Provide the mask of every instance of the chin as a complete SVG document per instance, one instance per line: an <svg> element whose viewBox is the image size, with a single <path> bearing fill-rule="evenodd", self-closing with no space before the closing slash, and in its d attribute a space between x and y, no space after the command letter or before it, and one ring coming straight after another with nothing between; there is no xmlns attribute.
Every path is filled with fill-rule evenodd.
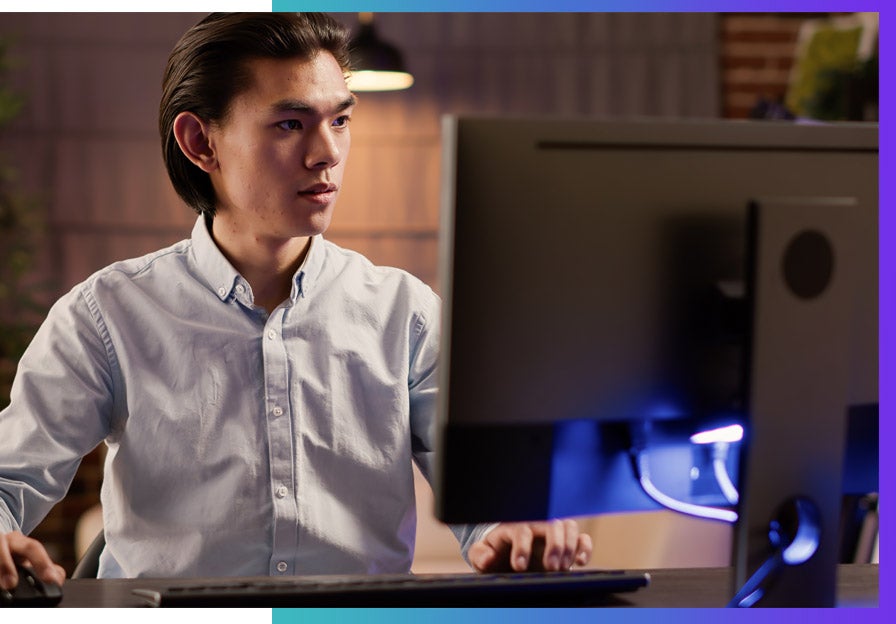
<svg viewBox="0 0 896 624"><path fill-rule="evenodd" d="M324 233L330 227L332 216L332 210L329 209L321 213L317 214L311 216L306 225L305 229L307 233L303 234L305 236L313 236Z"/></svg>

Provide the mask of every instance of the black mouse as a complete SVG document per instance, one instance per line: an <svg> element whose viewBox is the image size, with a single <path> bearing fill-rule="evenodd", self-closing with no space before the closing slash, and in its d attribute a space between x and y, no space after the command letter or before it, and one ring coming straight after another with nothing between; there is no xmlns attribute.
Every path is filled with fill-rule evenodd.
<svg viewBox="0 0 896 624"><path fill-rule="evenodd" d="M32 568L16 564L19 581L17 587L12 590L0 589L0 607L48 607L57 605L62 600L62 588L55 583L42 581L36 574Z"/></svg>

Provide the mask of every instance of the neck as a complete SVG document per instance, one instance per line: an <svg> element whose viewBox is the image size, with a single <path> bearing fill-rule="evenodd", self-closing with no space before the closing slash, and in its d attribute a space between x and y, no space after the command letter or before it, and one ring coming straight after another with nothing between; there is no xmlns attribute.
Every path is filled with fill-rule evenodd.
<svg viewBox="0 0 896 624"><path fill-rule="evenodd" d="M266 309L269 313L289 297L292 287L293 277L305 258L310 242L310 237L281 238L273 237L266 237L228 227L226 223L216 218L212 221L212 238L228 260L249 284L253 292L255 304Z"/></svg>

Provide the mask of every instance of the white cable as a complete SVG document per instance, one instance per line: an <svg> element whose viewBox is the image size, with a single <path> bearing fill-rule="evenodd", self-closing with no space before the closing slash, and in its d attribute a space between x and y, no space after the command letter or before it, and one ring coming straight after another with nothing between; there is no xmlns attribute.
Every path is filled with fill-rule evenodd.
<svg viewBox="0 0 896 624"><path fill-rule="evenodd" d="M637 453L638 478L641 485L646 494L659 504L674 511L698 517L733 523L737 521L738 516L735 511L713 507L693 504L675 499L662 492L651 482L646 454L642 451Z"/></svg>
<svg viewBox="0 0 896 624"><path fill-rule="evenodd" d="M725 442L716 442L713 448L713 467L716 480L725 498L733 505L737 504L739 499L739 492L733 483L727 470L726 462L729 448L729 444Z"/></svg>

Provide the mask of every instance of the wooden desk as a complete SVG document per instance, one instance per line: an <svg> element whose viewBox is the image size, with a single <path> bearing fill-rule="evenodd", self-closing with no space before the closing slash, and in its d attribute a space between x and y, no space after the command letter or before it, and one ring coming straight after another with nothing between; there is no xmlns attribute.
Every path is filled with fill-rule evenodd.
<svg viewBox="0 0 896 624"><path fill-rule="evenodd" d="M732 569L728 568L697 568L693 569L669 569L651 570L651 585L635 592L615 595L606 601L606 606L619 607L682 607L703 608L724 607L730 597ZM120 579L92 580L83 579L66 581L61 607L137 607L144 606L140 599L130 594L133 588L149 588L169 585L173 581L138 579ZM849 607L877 607L879 603L879 565L841 565L838 572L839 605Z"/></svg>

